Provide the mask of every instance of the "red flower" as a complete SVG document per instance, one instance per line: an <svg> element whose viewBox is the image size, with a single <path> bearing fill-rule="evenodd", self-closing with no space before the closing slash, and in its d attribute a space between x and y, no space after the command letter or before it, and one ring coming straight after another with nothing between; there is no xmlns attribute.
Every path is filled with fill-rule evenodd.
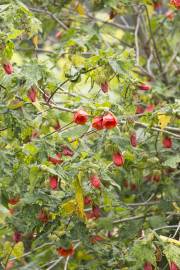
<svg viewBox="0 0 180 270"><path fill-rule="evenodd" d="M109 89L109 86L107 81L101 84L101 90L105 93L107 93Z"/></svg>
<svg viewBox="0 0 180 270"><path fill-rule="evenodd" d="M14 69L13 71L13 66L9 63L5 64L3 64L3 68L7 75L8 74L9 75L13 73Z"/></svg>
<svg viewBox="0 0 180 270"><path fill-rule="evenodd" d="M61 126L58 120L57 120L54 126L53 126L56 131L60 129L61 127Z"/></svg>
<svg viewBox="0 0 180 270"><path fill-rule="evenodd" d="M147 105L147 107L145 108L145 112L152 112L154 110L155 106L152 104L151 104Z"/></svg>
<svg viewBox="0 0 180 270"><path fill-rule="evenodd" d="M28 91L28 98L33 102L35 102L37 97L37 92L35 88L34 87L30 87L32 88Z"/></svg>
<svg viewBox="0 0 180 270"><path fill-rule="evenodd" d="M115 153L114 153L112 158L115 165L118 166L122 166L124 163L124 158L122 154L123 153L117 152Z"/></svg>
<svg viewBox="0 0 180 270"><path fill-rule="evenodd" d="M170 270L179 270L179 267L175 264L177 263L171 262L170 265Z"/></svg>
<svg viewBox="0 0 180 270"><path fill-rule="evenodd" d="M117 118L111 113L106 114L104 117L103 115L103 120L102 124L103 128L110 129L115 128L118 123Z"/></svg>
<svg viewBox="0 0 180 270"><path fill-rule="evenodd" d="M74 115L74 121L76 124L83 125L87 122L88 118L88 114L84 111L82 110L77 111Z"/></svg>
<svg viewBox="0 0 180 270"><path fill-rule="evenodd" d="M137 145L137 140L136 133L133 133L130 137L130 142L133 147L136 147Z"/></svg>
<svg viewBox="0 0 180 270"><path fill-rule="evenodd" d="M47 213L43 210L41 210L38 214L37 219L43 223L47 223L48 221L48 217Z"/></svg>
<svg viewBox="0 0 180 270"><path fill-rule="evenodd" d="M14 261L8 261L7 265L6 266L5 270L10 270L14 268Z"/></svg>
<svg viewBox="0 0 180 270"><path fill-rule="evenodd" d="M12 205L16 205L20 200L18 197L16 198L10 198L8 201L8 203Z"/></svg>
<svg viewBox="0 0 180 270"><path fill-rule="evenodd" d="M140 86L139 84L139 89L145 91L151 90L151 86L145 84L141 84Z"/></svg>
<svg viewBox="0 0 180 270"><path fill-rule="evenodd" d="M94 235L90 237L90 241L93 245L94 244L97 242L105 240L100 236L98 235Z"/></svg>
<svg viewBox="0 0 180 270"><path fill-rule="evenodd" d="M137 189L137 185L135 183L131 183L130 186L131 191L135 191Z"/></svg>
<svg viewBox="0 0 180 270"><path fill-rule="evenodd" d="M136 114L140 114L144 113L145 110L143 106L141 105L137 105L136 108Z"/></svg>
<svg viewBox="0 0 180 270"><path fill-rule="evenodd" d="M85 205L89 205L93 202L92 201L91 197L87 196L85 196L84 199L84 203Z"/></svg>
<svg viewBox="0 0 180 270"><path fill-rule="evenodd" d="M144 270L153 270L153 267L151 263L150 262L146 262L144 265Z"/></svg>
<svg viewBox="0 0 180 270"><path fill-rule="evenodd" d="M22 234L20 232L16 231L16 233L15 231L12 237L13 241L17 243L20 242L22 238Z"/></svg>
<svg viewBox="0 0 180 270"><path fill-rule="evenodd" d="M153 178L154 183L155 182L159 182L161 178L161 176L159 175L154 175Z"/></svg>
<svg viewBox="0 0 180 270"><path fill-rule="evenodd" d="M59 39L61 38L63 33L59 31L58 31L55 36L58 40Z"/></svg>
<svg viewBox="0 0 180 270"><path fill-rule="evenodd" d="M86 217L89 221L89 219L93 219L94 217L93 212L91 211L89 211L85 213L86 215Z"/></svg>
<svg viewBox="0 0 180 270"><path fill-rule="evenodd" d="M101 215L100 208L97 206L93 206L92 213L93 213L93 217L96 219L100 217Z"/></svg>
<svg viewBox="0 0 180 270"><path fill-rule="evenodd" d="M174 5L177 9L180 9L180 0L171 0L170 3L170 4Z"/></svg>
<svg viewBox="0 0 180 270"><path fill-rule="evenodd" d="M172 148L172 139L169 137L165 137L162 142L165 149L166 148Z"/></svg>
<svg viewBox="0 0 180 270"><path fill-rule="evenodd" d="M55 189L57 189L58 185L58 177L56 176L53 176L49 177L49 182L50 188L54 190Z"/></svg>
<svg viewBox="0 0 180 270"><path fill-rule="evenodd" d="M174 15L173 11L170 10L166 12L165 15L168 20L172 21L174 19Z"/></svg>
<svg viewBox="0 0 180 270"><path fill-rule="evenodd" d="M162 5L162 3L157 1L158 2L154 2L153 4L154 10L158 10L161 9Z"/></svg>
<svg viewBox="0 0 180 270"><path fill-rule="evenodd" d="M57 251L59 255L65 257L72 256L74 253L74 248L71 244L71 247L67 249L62 247L57 248Z"/></svg>
<svg viewBox="0 0 180 270"><path fill-rule="evenodd" d="M60 153L58 153L54 156L56 157L50 157L49 155L48 160L55 165L60 164L64 161L62 159L61 161L62 154Z"/></svg>
<svg viewBox="0 0 180 270"><path fill-rule="evenodd" d="M74 154L74 153L69 147L65 146L63 149L62 154L63 152L63 155L72 157Z"/></svg>
<svg viewBox="0 0 180 270"><path fill-rule="evenodd" d="M91 186L97 189L100 189L101 183L100 179L96 176L94 175L95 176L91 176L90 180Z"/></svg>
<svg viewBox="0 0 180 270"><path fill-rule="evenodd" d="M97 116L93 119L92 123L92 127L98 130L102 130L103 128L103 117L101 116Z"/></svg>

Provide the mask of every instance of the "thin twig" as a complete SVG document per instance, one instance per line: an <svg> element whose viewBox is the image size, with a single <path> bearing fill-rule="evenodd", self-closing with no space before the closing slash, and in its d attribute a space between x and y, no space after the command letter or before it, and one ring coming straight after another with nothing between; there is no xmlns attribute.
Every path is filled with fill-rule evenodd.
<svg viewBox="0 0 180 270"><path fill-rule="evenodd" d="M136 65L139 65L139 48L138 39L138 35L140 23L140 15L137 16L137 21L135 31L135 40L136 54Z"/></svg>
<svg viewBox="0 0 180 270"><path fill-rule="evenodd" d="M68 264L68 262L70 258L70 256L68 256L65 262L64 269L65 270L67 270Z"/></svg>
<svg viewBox="0 0 180 270"><path fill-rule="evenodd" d="M29 10L33 11L34 12L45 14L49 16L55 20L64 30L68 30L68 27L59 19L52 13L47 10L34 8L30 7L29 6Z"/></svg>
<svg viewBox="0 0 180 270"><path fill-rule="evenodd" d="M113 224L117 224L130 221L141 219L148 217L154 216L152 215L154 214L150 214L146 215L143 215L135 216L127 218L117 220L113 221Z"/></svg>

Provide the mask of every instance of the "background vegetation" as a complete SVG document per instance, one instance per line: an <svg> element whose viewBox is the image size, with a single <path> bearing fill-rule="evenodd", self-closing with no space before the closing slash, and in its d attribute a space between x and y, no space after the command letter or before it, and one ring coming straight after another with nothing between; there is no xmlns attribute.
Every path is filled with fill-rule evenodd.
<svg viewBox="0 0 180 270"><path fill-rule="evenodd" d="M180 161L179 148L180 133L179 124L179 83L178 76L180 72L179 57L180 1L122 0L91 0L87 1L63 0L32 0L26 1L0 0L0 155L0 269L35 270L39 269L90 270L164 269L177 270L180 264L178 182L180 174L178 165Z"/></svg>

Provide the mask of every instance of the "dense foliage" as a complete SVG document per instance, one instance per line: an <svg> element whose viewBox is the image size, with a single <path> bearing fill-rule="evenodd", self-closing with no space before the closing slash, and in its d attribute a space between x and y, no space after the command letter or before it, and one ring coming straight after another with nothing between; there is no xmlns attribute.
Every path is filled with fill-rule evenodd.
<svg viewBox="0 0 180 270"><path fill-rule="evenodd" d="M180 209L178 205L178 181L180 174L178 168L180 160L179 149L180 132L179 123L180 116L178 95L180 84L178 78L180 72L179 57L180 1L142 0L91 0L87 1L63 0L0 0L0 155L0 269L36 270L41 269L87 270L120 269L144 270L161 269L177 270L180 266L179 217Z"/></svg>

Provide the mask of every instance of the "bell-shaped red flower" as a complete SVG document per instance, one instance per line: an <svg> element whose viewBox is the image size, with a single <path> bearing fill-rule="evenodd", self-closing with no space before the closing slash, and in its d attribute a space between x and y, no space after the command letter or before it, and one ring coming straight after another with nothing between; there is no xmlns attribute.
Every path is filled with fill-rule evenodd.
<svg viewBox="0 0 180 270"><path fill-rule="evenodd" d="M62 154L60 153L58 153L54 156L56 157L52 157L50 156L49 155L48 160L55 165L60 164L64 161L62 159L61 161Z"/></svg>
<svg viewBox="0 0 180 270"><path fill-rule="evenodd" d="M122 153L118 152L116 152L115 154L114 152L112 159L113 159L113 163L117 166L123 166L124 162L125 161L123 156Z"/></svg>
<svg viewBox="0 0 180 270"><path fill-rule="evenodd" d="M93 216L95 219L99 218L101 216L101 212L99 206L95 205L96 206L93 206L92 210Z"/></svg>
<svg viewBox="0 0 180 270"><path fill-rule="evenodd" d="M58 185L58 176L54 175L56 176L53 176L49 177L49 182L50 188L54 190L57 189Z"/></svg>
<svg viewBox="0 0 180 270"><path fill-rule="evenodd" d="M136 147L137 145L137 139L135 131L132 135L131 133L130 140L130 142L133 147Z"/></svg>
<svg viewBox="0 0 180 270"><path fill-rule="evenodd" d="M101 84L101 90L105 93L107 93L109 89L109 85L107 81Z"/></svg>
<svg viewBox="0 0 180 270"><path fill-rule="evenodd" d="M37 92L35 88L34 87L30 87L32 88L28 91L28 98L33 102L35 102L37 97Z"/></svg>
<svg viewBox="0 0 180 270"><path fill-rule="evenodd" d="M153 268L154 268L150 262L146 262L144 265L144 270L153 270Z"/></svg>
<svg viewBox="0 0 180 270"><path fill-rule="evenodd" d="M145 110L143 106L141 105L137 105L136 108L136 114L140 114L144 113Z"/></svg>
<svg viewBox="0 0 180 270"><path fill-rule="evenodd" d="M65 257L72 256L74 253L74 248L72 244L70 247L71 248L67 248L61 247L57 248L57 251L60 256Z"/></svg>
<svg viewBox="0 0 180 270"><path fill-rule="evenodd" d="M87 112L84 111L84 110L81 110L77 111L74 115L74 121L76 124L83 125L88 121L88 116Z"/></svg>
<svg viewBox="0 0 180 270"><path fill-rule="evenodd" d="M19 197L15 197L17 198L10 198L8 201L8 203L12 205L16 205L20 200Z"/></svg>
<svg viewBox="0 0 180 270"><path fill-rule="evenodd" d="M171 0L170 3L176 7L178 9L180 9L180 0Z"/></svg>
<svg viewBox="0 0 180 270"><path fill-rule="evenodd" d="M43 210L42 210L38 213L37 218L37 219L43 223L47 223L48 221L48 217L47 213Z"/></svg>
<svg viewBox="0 0 180 270"><path fill-rule="evenodd" d="M90 196L85 196L84 199L84 204L86 205L90 205L92 202L92 200Z"/></svg>
<svg viewBox="0 0 180 270"><path fill-rule="evenodd" d="M145 91L151 90L151 86L150 85L142 84L140 86L139 84L139 89Z"/></svg>
<svg viewBox="0 0 180 270"><path fill-rule="evenodd" d="M8 63L7 64L3 64L3 68L7 75L8 74L9 75L13 73L14 69L13 71L13 67L12 64Z"/></svg>
<svg viewBox="0 0 180 270"><path fill-rule="evenodd" d="M104 117L103 115L103 120L102 124L103 128L107 129L111 129L117 126L118 122L117 118L111 113L107 113Z"/></svg>
<svg viewBox="0 0 180 270"><path fill-rule="evenodd" d="M91 186L97 189L100 189L101 183L100 179L95 175L93 176L91 176L90 179Z"/></svg>
<svg viewBox="0 0 180 270"><path fill-rule="evenodd" d="M103 128L103 117L101 116L97 116L93 119L92 123L92 127L98 130L102 130Z"/></svg>
<svg viewBox="0 0 180 270"><path fill-rule="evenodd" d="M15 231L12 237L13 241L17 243L21 241L22 237L22 236L21 232L16 231L16 233Z"/></svg>
<svg viewBox="0 0 180 270"><path fill-rule="evenodd" d="M90 241L93 245L94 244L97 242L105 240L100 236L98 235L94 235L90 237Z"/></svg>
<svg viewBox="0 0 180 270"><path fill-rule="evenodd" d="M162 143L163 143L163 147L166 148L172 148L172 139L169 137L164 137Z"/></svg>
<svg viewBox="0 0 180 270"><path fill-rule="evenodd" d="M171 262L170 265L170 270L179 270L179 267L175 264L177 263Z"/></svg>
<svg viewBox="0 0 180 270"><path fill-rule="evenodd" d="M63 152L63 155L72 157L74 154L74 153L69 147L65 146L63 149L62 154Z"/></svg>

